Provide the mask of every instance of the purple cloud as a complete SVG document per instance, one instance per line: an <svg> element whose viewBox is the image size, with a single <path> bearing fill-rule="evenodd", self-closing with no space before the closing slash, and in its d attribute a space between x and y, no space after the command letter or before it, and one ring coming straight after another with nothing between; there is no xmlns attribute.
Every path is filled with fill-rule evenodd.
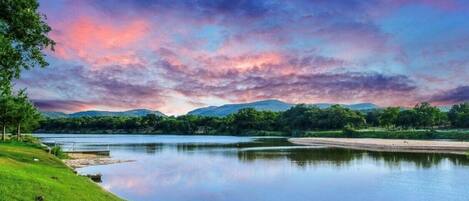
<svg viewBox="0 0 469 201"><path fill-rule="evenodd" d="M469 86L460 86L455 88L454 88L440 93L435 95L430 98L430 102L433 102L439 104L452 104L464 102L468 102L469 100Z"/></svg>

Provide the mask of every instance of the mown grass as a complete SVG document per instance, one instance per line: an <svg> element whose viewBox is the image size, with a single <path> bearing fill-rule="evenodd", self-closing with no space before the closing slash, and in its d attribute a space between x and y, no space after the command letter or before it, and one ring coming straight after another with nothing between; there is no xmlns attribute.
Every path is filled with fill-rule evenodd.
<svg viewBox="0 0 469 201"><path fill-rule="evenodd" d="M385 130L381 129L379 130L363 130L347 131L343 130L327 131L308 131L304 133L304 137L339 137L343 138L352 136L356 138L372 138L395 139L448 139L465 140L469 140L469 130Z"/></svg>
<svg viewBox="0 0 469 201"><path fill-rule="evenodd" d="M104 190L86 177L78 176L69 168L62 163L59 159L43 150L39 145L33 143L17 142L0 142L0 200L10 201L13 200L35 200L41 197L45 200L58 201L80 201L91 200L95 201L108 200L121 200L120 198Z"/></svg>

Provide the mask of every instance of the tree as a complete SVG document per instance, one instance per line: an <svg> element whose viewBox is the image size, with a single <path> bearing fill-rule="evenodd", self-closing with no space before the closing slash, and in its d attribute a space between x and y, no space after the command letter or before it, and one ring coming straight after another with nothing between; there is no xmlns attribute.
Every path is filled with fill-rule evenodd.
<svg viewBox="0 0 469 201"><path fill-rule="evenodd" d="M232 123L233 125L234 130L238 133L244 130L249 130L254 129L256 128L256 124L259 120L259 114L255 109L251 108L243 108L245 109L241 109L236 113L232 115L233 119Z"/></svg>
<svg viewBox="0 0 469 201"><path fill-rule="evenodd" d="M418 118L417 112L415 110L411 109L410 110L406 110L402 111L398 114L397 121L397 125L403 128L409 129L407 128L413 128L417 126Z"/></svg>
<svg viewBox="0 0 469 201"><path fill-rule="evenodd" d="M303 104L298 104L283 112L280 118L281 125L282 125L284 129L289 131L298 129L299 130L304 130L310 127L311 121L310 123L311 117L310 119L306 118L307 112L311 110L312 107L308 107L307 105Z"/></svg>
<svg viewBox="0 0 469 201"><path fill-rule="evenodd" d="M448 113L448 118L450 122L453 127L462 128L469 128L469 103L467 102L465 103L457 104L452 106L452 107Z"/></svg>
<svg viewBox="0 0 469 201"><path fill-rule="evenodd" d="M419 104L417 104L414 108L414 109L417 114L417 125L426 128L431 127L437 125L442 117L441 111L437 108L432 106L428 103L427 102L423 102Z"/></svg>
<svg viewBox="0 0 469 201"><path fill-rule="evenodd" d="M24 90L19 91L17 95L13 97L13 101L14 103L12 113L12 122L16 127L16 131L18 140L21 136L21 129L22 127L33 126L38 122L40 118L40 114L34 106L29 100Z"/></svg>
<svg viewBox="0 0 469 201"><path fill-rule="evenodd" d="M384 109L382 114L381 115L379 120L382 126L388 128L391 126L395 126L397 122L398 115L400 111L400 108L398 107L389 107L385 109Z"/></svg>
<svg viewBox="0 0 469 201"><path fill-rule="evenodd" d="M52 30L44 20L46 17L38 12L39 3L35 0L1 0L0 3L0 86L3 88L9 84L13 78L18 78L22 69L29 69L37 66L44 67L48 65L41 51L47 48L54 49L55 42L46 35Z"/></svg>
<svg viewBox="0 0 469 201"><path fill-rule="evenodd" d="M382 114L382 110L376 109L373 110L368 112L367 113L365 118L366 120L366 122L368 125L376 127L380 125L379 119Z"/></svg>
<svg viewBox="0 0 469 201"><path fill-rule="evenodd" d="M2 140L5 141L6 139L7 126L11 123L12 119L13 111L12 112L14 105L13 98L11 92L10 87L7 88L3 88L5 89L0 92L0 122L2 126Z"/></svg>

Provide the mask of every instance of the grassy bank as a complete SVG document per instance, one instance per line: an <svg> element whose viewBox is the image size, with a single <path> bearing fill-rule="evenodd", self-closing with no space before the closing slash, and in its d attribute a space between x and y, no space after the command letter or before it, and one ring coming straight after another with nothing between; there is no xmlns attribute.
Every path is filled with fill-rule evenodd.
<svg viewBox="0 0 469 201"><path fill-rule="evenodd" d="M122 200L114 195L104 190L99 186L91 181L87 177L78 176L69 168L62 163L59 159L43 150L37 144L20 142L10 142L0 143L0 200L41 200L57 200L78 201L91 200L95 201L106 200Z"/></svg>
<svg viewBox="0 0 469 201"><path fill-rule="evenodd" d="M395 139L448 139L465 140L469 140L469 130L396 130L392 131L386 130L337 130L335 131L309 131L304 133L303 137L331 137L344 138L348 137L361 138L372 138Z"/></svg>

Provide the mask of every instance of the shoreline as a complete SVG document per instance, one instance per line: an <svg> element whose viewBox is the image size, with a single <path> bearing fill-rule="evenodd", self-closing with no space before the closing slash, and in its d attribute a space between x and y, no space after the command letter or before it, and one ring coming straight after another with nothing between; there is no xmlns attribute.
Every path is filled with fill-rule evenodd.
<svg viewBox="0 0 469 201"><path fill-rule="evenodd" d="M105 165L120 163L130 162L134 162L136 160L126 160L112 159L112 158L108 156L104 156L97 154L85 153L87 154L81 153L67 153L67 155L71 158L67 159L64 159L63 162L68 166L75 170L75 169L80 168L92 166Z"/></svg>
<svg viewBox="0 0 469 201"><path fill-rule="evenodd" d="M0 155L0 161L3 170L0 175L0 182L1 186L8 186L11 188L3 188L2 198L6 200L68 200L72 201L91 200L101 201L116 200L124 200L88 178L80 176L61 160L48 152L40 143L31 143L10 141L12 142L0 142L0 151L5 154Z"/></svg>
<svg viewBox="0 0 469 201"><path fill-rule="evenodd" d="M306 138L289 138L288 141L294 144L301 145L324 145L332 147L374 151L402 152L425 153L444 153L465 155L468 154L469 148L469 142L455 141L438 141L424 140L390 139L362 138L320 138L308 137Z"/></svg>

